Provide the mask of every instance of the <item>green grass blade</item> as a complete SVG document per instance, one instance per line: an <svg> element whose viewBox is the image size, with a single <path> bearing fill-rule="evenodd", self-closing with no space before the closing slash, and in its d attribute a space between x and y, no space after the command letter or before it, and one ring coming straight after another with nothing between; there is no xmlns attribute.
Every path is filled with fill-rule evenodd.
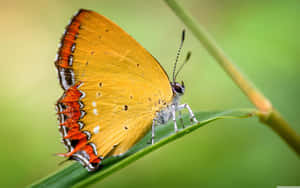
<svg viewBox="0 0 300 188"><path fill-rule="evenodd" d="M119 170L140 158L145 155L155 150L168 143L185 135L190 133L200 127L206 124L215 120L229 118L244 118L253 116L255 114L255 110L251 109L239 109L235 110L212 112L199 112L195 114L196 117L200 123L196 124L190 125L190 121L188 115L184 115L183 117L185 128L181 126L178 120L179 130L177 133L174 133L174 129L172 121L164 125L156 126L155 133L155 145L148 144L151 138L151 134L150 132L124 155L121 157L111 157L103 160L102 166L103 165L99 171L92 173L87 172L80 164L76 162L68 167L57 172L41 180L35 184L31 185L31 187L67 187L71 186L80 187L86 186L97 182L109 175Z"/></svg>

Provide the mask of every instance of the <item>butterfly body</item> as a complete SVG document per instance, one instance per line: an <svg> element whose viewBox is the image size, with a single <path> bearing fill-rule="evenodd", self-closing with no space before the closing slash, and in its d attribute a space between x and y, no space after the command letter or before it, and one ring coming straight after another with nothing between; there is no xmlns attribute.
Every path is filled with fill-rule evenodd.
<svg viewBox="0 0 300 188"><path fill-rule="evenodd" d="M154 124L161 124L175 117L174 112L179 106L179 97L183 92L180 84L170 82L164 70L151 54L149 53L130 36L118 26L100 14L86 10L80 10L73 18L67 27L55 62L60 80L64 93L57 103L58 118L60 123L60 128L63 138L63 142L69 152L61 155L80 161L90 172L96 169L104 158L110 156L122 155L146 134L150 129L154 130Z"/></svg>

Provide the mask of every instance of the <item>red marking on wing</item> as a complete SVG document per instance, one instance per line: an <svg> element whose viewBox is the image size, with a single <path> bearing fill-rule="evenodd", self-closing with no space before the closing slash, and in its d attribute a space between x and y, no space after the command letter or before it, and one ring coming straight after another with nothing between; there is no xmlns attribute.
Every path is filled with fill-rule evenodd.
<svg viewBox="0 0 300 188"><path fill-rule="evenodd" d="M88 144L88 137L85 133L80 130L79 120L83 116L80 103L80 100L82 96L82 92L78 88L81 83L80 81L76 81L73 74L72 63L70 58L74 55L72 50L74 45L76 45L76 41L81 25L82 21L84 21L89 11L85 10L80 10L77 15L73 16L71 23L67 27L64 35L61 40L61 46L58 52L58 57L55 63L59 73L60 82L62 86L65 91L62 97L58 100L57 105L59 111L57 114L59 115L60 125L62 128L60 129L63 135L63 139L65 144L71 150L67 153L58 155L66 157L70 157L74 154L79 151L84 151L89 157L89 162L94 164L99 164L101 160L95 153L92 146ZM85 155L81 157L86 158ZM74 79L76 83L74 85Z"/></svg>
<svg viewBox="0 0 300 188"><path fill-rule="evenodd" d="M80 139L76 146L75 147L71 152L64 154L65 157L70 157L75 153L81 150L85 147L87 143L87 139Z"/></svg>
<svg viewBox="0 0 300 188"><path fill-rule="evenodd" d="M94 153L92 146L88 145L86 145L84 149L84 150L89 156L90 157L89 162L92 163L100 163L101 161L101 159L97 157Z"/></svg>
<svg viewBox="0 0 300 188"><path fill-rule="evenodd" d="M65 121L60 123L61 126L64 126L68 128L67 133L63 138L64 139L68 139L71 141L77 140L76 144L74 147L74 149L67 153L63 154L58 154L58 155L66 157L70 157L74 154L79 151L85 151L86 153L89 157L89 162L91 163L95 163L97 164L101 162L101 160L94 152L92 146L88 145L88 140L87 135L80 130L80 127L78 122L80 119L82 114L81 113L79 101L82 94L79 90L78 87L81 83L77 83L66 90L64 94L60 100L58 101L58 105L64 104L62 105L66 108L57 113L60 114L64 114L66 118L66 120Z"/></svg>
<svg viewBox="0 0 300 188"><path fill-rule="evenodd" d="M64 35L62 38L61 42L61 46L58 53L59 58L58 58L56 62L55 61L56 66L64 68L70 68L68 60L72 52L72 45L75 43L76 37L80 28L80 23L77 18L78 17L80 16L80 13L72 19L71 24L67 27Z"/></svg>
<svg viewBox="0 0 300 188"><path fill-rule="evenodd" d="M70 129L74 128L79 130L80 128L80 127L77 121L76 121L72 119L67 119L64 123L60 123L61 126L65 126Z"/></svg>
<svg viewBox="0 0 300 188"><path fill-rule="evenodd" d="M78 83L76 84L68 89L69 90L66 90L64 95L62 99L58 100L60 101L58 102L67 103L65 104L75 102L79 105L78 101L79 101L82 94L78 89L78 86L82 83Z"/></svg>

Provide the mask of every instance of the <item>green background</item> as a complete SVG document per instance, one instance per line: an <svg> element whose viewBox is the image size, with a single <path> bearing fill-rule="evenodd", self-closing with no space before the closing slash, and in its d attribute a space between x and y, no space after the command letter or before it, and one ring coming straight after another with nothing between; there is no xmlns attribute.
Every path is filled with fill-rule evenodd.
<svg viewBox="0 0 300 188"><path fill-rule="evenodd" d="M1 1L0 12L1 21L0 38L1 67L0 72L0 106L1 128L0 134L1 152L0 161L1 187L23 187L68 164L57 166L63 159L52 155L66 151L60 141L54 103L62 94L54 64L54 60L64 28L73 14L81 7L99 12L114 21L130 34L156 57L170 74L174 62L182 30L184 26L163 1L128 1L72 0L65 1L51 0L13 0L11 1ZM95 187L218 187L275 187L279 185L300 185L300 159L280 138L267 127L259 123L256 118L243 120L225 120L214 122L179 140L165 146L98 183ZM255 1L213 0L209 1L179 0L182 5L211 33L218 43L236 63L240 68L265 94L299 133L300 79L300 2L296 0L280 1ZM191 33L187 30L181 61L187 52L192 50L192 57L177 79L185 81L186 91L182 101L188 103L194 111L200 111L252 107L246 98Z"/></svg>

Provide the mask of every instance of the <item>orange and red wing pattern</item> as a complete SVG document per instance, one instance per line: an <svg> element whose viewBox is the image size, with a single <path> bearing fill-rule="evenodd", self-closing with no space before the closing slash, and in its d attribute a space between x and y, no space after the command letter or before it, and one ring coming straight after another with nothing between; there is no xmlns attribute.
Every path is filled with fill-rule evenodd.
<svg viewBox="0 0 300 188"><path fill-rule="evenodd" d="M173 95L171 87L166 73L157 61L140 45L130 36L118 26L103 16L92 11L85 10L81 10L73 18L71 22L68 26L62 40L57 59L55 63L58 71L61 85L65 91L62 97L58 100L57 105L59 119L64 142L68 149L68 153L63 155L78 160L87 167L88 170L94 170L104 157L123 154L139 140L143 137L150 128L155 114L171 102Z"/></svg>

